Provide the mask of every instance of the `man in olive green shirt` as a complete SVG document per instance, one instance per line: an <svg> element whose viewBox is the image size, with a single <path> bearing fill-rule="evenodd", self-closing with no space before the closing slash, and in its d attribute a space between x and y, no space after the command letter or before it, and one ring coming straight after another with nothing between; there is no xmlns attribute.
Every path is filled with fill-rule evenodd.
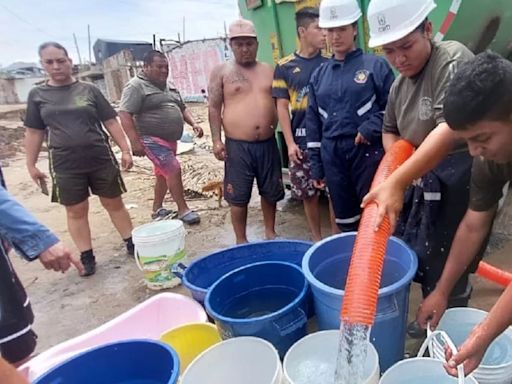
<svg viewBox="0 0 512 384"><path fill-rule="evenodd" d="M162 207L163 200L168 188L178 207L177 218L188 224L196 224L200 222L200 216L188 207L184 196L180 164L176 158L177 143L183 132L184 121L191 125L200 138L203 134L202 128L195 122L182 99L178 90L167 85L168 70L168 63L164 54L158 51L149 51L144 58L144 68L142 72L126 84L122 94L119 114L123 127L131 142L134 155L141 156L145 155L154 163L156 176L155 193L152 217L156 219L168 216L171 212Z"/></svg>
<svg viewBox="0 0 512 384"><path fill-rule="evenodd" d="M437 43L430 40L432 25L428 20L423 20L412 32L399 40L384 44L383 49L389 60L400 72L390 91L383 121L383 144L386 151L400 138L408 141L419 150L430 133L440 126L446 126L443 104L446 90L454 73L461 64L475 56L463 45L454 41L448 41ZM456 141L445 158L431 171L418 180L407 190L406 201L394 234L406 242L417 253L419 263L415 281L421 284L424 298L434 290L447 258L450 246L458 226L467 208L472 159L463 140ZM471 290L467 271L458 281L451 293L449 306L467 306ZM409 329L410 335L423 333L412 325ZM413 46L407 53L402 53L403 47ZM407 55L407 61L402 60L402 55Z"/></svg>
<svg viewBox="0 0 512 384"><path fill-rule="evenodd" d="M445 136L447 133L453 139L465 139L474 158L471 179L469 207L456 232L444 270L435 288L419 307L417 315L418 322L424 329L429 321L432 327L436 327L448 304L448 298L457 280L467 272L467 268L477 256L491 228L504 185L512 179L512 84L512 63L496 54L486 52L461 65L447 89L444 105L444 114L451 133L432 132L417 152L389 179L367 195L364 204L375 199L379 204L380 216L396 217L403 203L403 187L422 175L444 158L450 149ZM502 295L485 320L475 328L454 357L448 352L445 367L450 374L457 375L456 365L463 364L465 373L470 374L479 364L491 342L512 324L512 284Z"/></svg>

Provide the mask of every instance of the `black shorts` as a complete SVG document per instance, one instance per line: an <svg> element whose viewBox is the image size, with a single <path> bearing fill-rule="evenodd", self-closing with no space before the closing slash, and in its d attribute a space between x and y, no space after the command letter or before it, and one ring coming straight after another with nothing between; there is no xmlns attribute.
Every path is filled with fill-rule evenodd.
<svg viewBox="0 0 512 384"><path fill-rule="evenodd" d="M127 190L118 167L112 163L107 163L105 166L97 170L85 173L57 173L53 174L52 202L56 202L66 206L74 205L83 202L89 197L91 193L100 197L111 198L115 198L120 196Z"/></svg>
<svg viewBox="0 0 512 384"><path fill-rule="evenodd" d="M4 248L0 243L0 351L0 355L10 363L20 362L31 355L35 349L37 337L31 328L34 321L34 315L28 297L22 284L14 270L6 253Z"/></svg>
<svg viewBox="0 0 512 384"><path fill-rule="evenodd" d="M36 347L37 341L37 336L34 331L31 329L19 336L7 342L0 344L0 354L3 359L12 364L22 361L29 357L34 351Z"/></svg>
<svg viewBox="0 0 512 384"><path fill-rule="evenodd" d="M263 141L252 142L230 139L226 139L226 151L227 157L225 161L224 194L225 200L230 204L236 206L247 206L250 200L255 177L256 179L260 196L269 202L274 203L284 198L284 189L282 179L282 174L280 157L277 143L274 137Z"/></svg>

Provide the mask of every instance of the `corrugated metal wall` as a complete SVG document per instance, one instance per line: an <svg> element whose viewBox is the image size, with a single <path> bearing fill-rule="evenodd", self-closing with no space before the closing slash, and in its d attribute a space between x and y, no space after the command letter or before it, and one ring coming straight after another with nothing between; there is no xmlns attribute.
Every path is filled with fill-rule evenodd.
<svg viewBox="0 0 512 384"><path fill-rule="evenodd" d="M186 101L202 101L203 97L201 93L202 89L206 90L210 71L217 65L227 60L231 57L231 52L226 42L222 38L187 42L182 45L176 46L166 53L169 63L170 74L169 79L178 89Z"/></svg>

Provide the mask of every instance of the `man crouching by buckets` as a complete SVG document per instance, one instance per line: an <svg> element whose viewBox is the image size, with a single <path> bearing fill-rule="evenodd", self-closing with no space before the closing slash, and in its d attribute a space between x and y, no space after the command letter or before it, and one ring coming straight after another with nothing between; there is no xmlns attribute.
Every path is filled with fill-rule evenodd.
<svg viewBox="0 0 512 384"><path fill-rule="evenodd" d="M424 329L428 323L435 328L446 309L449 296L455 283L466 271L468 267L477 256L491 228L504 185L512 179L512 84L512 63L494 53L486 52L461 65L448 87L444 104L444 112L452 137L465 139L474 158L472 168L469 207L456 232L443 273L434 290L423 302L417 312L417 321ZM512 285L509 285L485 319L473 329L467 340L459 348L459 352L453 355L448 351L446 358L448 362L444 368L453 376L457 376L457 366L463 363L465 375L469 374L477 368L490 344L512 324ZM425 141L422 152L418 150L396 175L398 176L385 182L366 197L365 202L376 200L382 216L397 217L403 203L404 190L401 186L408 185L429 170L446 155L447 146L442 136L433 134Z"/></svg>

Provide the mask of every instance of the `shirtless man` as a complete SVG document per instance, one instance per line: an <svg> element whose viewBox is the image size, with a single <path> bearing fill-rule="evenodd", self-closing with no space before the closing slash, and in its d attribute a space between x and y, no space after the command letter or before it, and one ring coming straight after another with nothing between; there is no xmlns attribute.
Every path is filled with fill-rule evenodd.
<svg viewBox="0 0 512 384"><path fill-rule="evenodd" d="M214 156L218 159L225 162L224 197L231 207L231 216L237 244L248 243L246 232L247 208L255 177L261 198L266 240L276 239L275 224L276 203L285 196L282 181L280 157L274 134L277 123L277 113L271 92L273 77L273 68L256 60L258 45L254 25L248 20L237 20L229 26L229 41L235 60L221 64L214 68L210 76L208 89L209 99L209 121L212 135ZM221 137L222 127L226 138L223 144Z"/></svg>

